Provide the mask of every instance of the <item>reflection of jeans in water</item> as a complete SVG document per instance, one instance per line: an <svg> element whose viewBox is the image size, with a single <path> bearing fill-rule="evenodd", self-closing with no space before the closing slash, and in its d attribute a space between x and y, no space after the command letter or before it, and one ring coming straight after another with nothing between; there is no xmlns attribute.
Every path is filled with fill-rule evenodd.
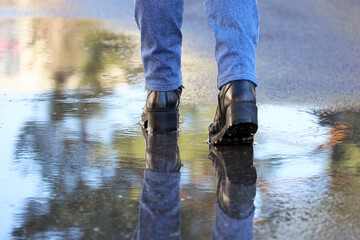
<svg viewBox="0 0 360 240"><path fill-rule="evenodd" d="M226 215L217 203L216 206L216 216L215 223L213 227L213 234L212 239L216 240L225 239L233 239L249 240L253 239L253 226L254 210L246 219L238 219L232 218Z"/></svg>
<svg viewBox="0 0 360 240"><path fill-rule="evenodd" d="M180 239L180 201L179 194L180 172L174 172L170 173L162 172L154 172L148 169L144 169L144 178L142 194L141 196L139 209L139 221L136 229L134 233L134 239L138 240L143 239L165 240Z"/></svg>
<svg viewBox="0 0 360 240"><path fill-rule="evenodd" d="M184 0L135 0L135 14L136 20L141 32L141 52L145 74L145 81L146 89L156 91L166 91L173 90L182 85L181 73L180 69L181 65L181 51L182 35L180 30L183 19L183 8ZM218 88L231 81L242 79L250 80L257 84L257 80L255 66L255 49L258 39L258 13L256 0L205 0L205 4L208 23L215 35L216 42L215 55L218 66L218 77L217 84Z"/></svg>
<svg viewBox="0 0 360 240"><path fill-rule="evenodd" d="M134 239L138 240L143 239L152 239L156 240L169 239L180 239L180 210L179 187L181 174L179 172L175 173L155 172L145 168L144 177L143 188L140 201L139 221L134 233ZM254 211L246 219L239 219L231 218L222 211L218 204L216 204L216 219L213 228L213 239L252 239L252 231Z"/></svg>

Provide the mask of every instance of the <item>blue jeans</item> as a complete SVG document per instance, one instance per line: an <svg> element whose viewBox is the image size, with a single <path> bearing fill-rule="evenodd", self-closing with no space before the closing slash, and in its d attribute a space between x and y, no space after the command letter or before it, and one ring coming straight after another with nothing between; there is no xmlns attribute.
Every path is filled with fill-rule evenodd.
<svg viewBox="0 0 360 240"><path fill-rule="evenodd" d="M181 68L181 48L182 40L181 27L183 19L184 0L135 0L135 18L141 33L141 53L145 75L145 89L155 91L168 91L176 89L182 85ZM206 13L208 24L214 33L216 41L215 51L215 55L218 67L218 72L217 87L219 88L229 82L237 80L249 80L253 82L257 85L257 81L255 65L255 49L257 44L259 23L257 4L257 0L205 0Z"/></svg>

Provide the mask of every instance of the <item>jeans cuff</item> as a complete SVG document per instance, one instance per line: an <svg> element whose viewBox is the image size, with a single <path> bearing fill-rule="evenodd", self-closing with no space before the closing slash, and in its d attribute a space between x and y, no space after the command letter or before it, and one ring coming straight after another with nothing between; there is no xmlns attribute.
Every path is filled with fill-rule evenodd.
<svg viewBox="0 0 360 240"><path fill-rule="evenodd" d="M182 85L182 81L181 80L177 82L170 85L162 86L164 85L157 85L149 84L145 83L145 89L151 91L170 91L174 90L178 88Z"/></svg>

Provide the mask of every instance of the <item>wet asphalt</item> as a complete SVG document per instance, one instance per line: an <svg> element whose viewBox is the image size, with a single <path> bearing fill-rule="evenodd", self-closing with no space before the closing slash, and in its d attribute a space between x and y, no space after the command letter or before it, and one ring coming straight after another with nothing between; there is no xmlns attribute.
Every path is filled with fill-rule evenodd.
<svg viewBox="0 0 360 240"><path fill-rule="evenodd" d="M34 1L0 1L0 212L0 239L132 239L142 218L140 200L144 187L144 169L147 161L161 153L143 133L138 122L146 96L139 50L139 34L133 18L133 1L89 1L38 0ZM206 144L207 127L212 120L216 107L216 64L213 58L214 40L206 22L203 1L185 0L185 15L183 27L183 76L185 88L180 111L181 122L178 140L172 142L174 150L178 147L182 165L177 202L180 206L179 230L172 233L184 239L210 239L214 232L213 227L218 218L216 211L217 202L230 191L229 200L235 202L246 201L240 196L252 196L254 188L246 192L238 187L240 173L248 172L237 162L249 162L249 169L256 169L256 197L245 199L255 205L252 233L256 239L358 239L360 226L359 192L360 176L360 80L360 3L354 0L336 1L259 1L260 21L260 36L257 54L259 118L260 122L253 149L212 149ZM154 197L155 202L162 199Z"/></svg>

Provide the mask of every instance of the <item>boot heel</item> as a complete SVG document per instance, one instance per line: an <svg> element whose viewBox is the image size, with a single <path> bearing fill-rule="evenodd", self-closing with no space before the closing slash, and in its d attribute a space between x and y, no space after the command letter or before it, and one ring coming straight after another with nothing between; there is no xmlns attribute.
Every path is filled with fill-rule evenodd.
<svg viewBox="0 0 360 240"><path fill-rule="evenodd" d="M226 119L230 126L242 123L252 123L257 125L258 121L257 120L257 112L258 110L256 104L252 102L238 102L240 103L235 103L231 105L227 108Z"/></svg>
<svg viewBox="0 0 360 240"><path fill-rule="evenodd" d="M149 118L148 119L148 130L154 132L160 132L177 131L178 129L179 118L179 114L177 110L173 110L175 111L149 111L148 114Z"/></svg>
<svg viewBox="0 0 360 240"><path fill-rule="evenodd" d="M230 135L244 136L249 136L255 134L257 130L258 126L258 121L257 114L258 110L256 104L253 102L239 102L231 105L227 108L226 117L226 124L228 127L227 135L232 136Z"/></svg>

